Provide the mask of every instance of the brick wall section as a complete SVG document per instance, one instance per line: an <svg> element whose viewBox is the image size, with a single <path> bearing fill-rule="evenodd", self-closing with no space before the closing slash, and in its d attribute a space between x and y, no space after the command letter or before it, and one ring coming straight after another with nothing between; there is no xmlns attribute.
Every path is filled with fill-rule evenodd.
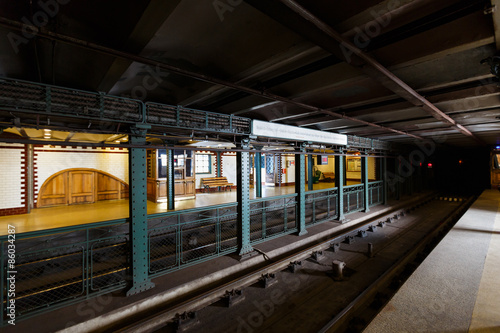
<svg viewBox="0 0 500 333"><path fill-rule="evenodd" d="M48 178L57 172L73 168L88 168L100 170L110 174L129 184L128 173L128 150L123 148L76 147L68 146L46 146L34 146L34 201L36 204L38 194L40 189Z"/></svg>
<svg viewBox="0 0 500 333"><path fill-rule="evenodd" d="M19 214L27 213L28 202L27 197L27 148L22 144L14 144L0 143L0 150L0 216Z"/></svg>

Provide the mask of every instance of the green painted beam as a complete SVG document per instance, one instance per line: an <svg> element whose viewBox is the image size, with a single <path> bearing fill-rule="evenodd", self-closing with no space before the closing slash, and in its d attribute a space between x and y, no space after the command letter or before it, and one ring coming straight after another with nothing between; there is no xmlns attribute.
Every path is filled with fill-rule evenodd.
<svg viewBox="0 0 500 333"><path fill-rule="evenodd" d="M306 163L304 154L295 154L295 191L297 194L297 209L296 216L299 234L298 232L299 236L303 235L307 233L306 229L306 225L305 216L306 218L305 205L306 196L305 179L306 175L305 164ZM309 180L308 184L312 190L312 155L308 155L309 170ZM305 152L305 146L298 149L301 152Z"/></svg>
<svg viewBox="0 0 500 333"><path fill-rule="evenodd" d="M149 269L148 264L149 260L147 222L147 189L146 166L146 149L142 148L129 148L129 192L130 240L131 258L130 262L131 266L131 278L132 287L126 292L127 296L134 295L152 288L156 285L151 282L148 273ZM146 126L137 126L134 130L134 134L130 135L129 142L132 145L145 145L146 141Z"/></svg>

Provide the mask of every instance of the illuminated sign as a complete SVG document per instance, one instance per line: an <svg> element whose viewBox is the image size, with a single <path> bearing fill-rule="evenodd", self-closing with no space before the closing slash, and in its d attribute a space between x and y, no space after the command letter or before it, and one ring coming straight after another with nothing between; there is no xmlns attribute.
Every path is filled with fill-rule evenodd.
<svg viewBox="0 0 500 333"><path fill-rule="evenodd" d="M323 143L335 145L347 145L347 137L346 135L310 129L293 126L278 124L256 120L252 120L252 134L257 136L275 138L292 140L303 141L309 141L319 143Z"/></svg>

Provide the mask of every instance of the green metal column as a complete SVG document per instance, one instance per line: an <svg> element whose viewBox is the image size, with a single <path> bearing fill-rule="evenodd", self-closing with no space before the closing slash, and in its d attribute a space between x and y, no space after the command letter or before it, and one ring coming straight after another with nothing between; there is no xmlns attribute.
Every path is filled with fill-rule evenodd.
<svg viewBox="0 0 500 333"><path fill-rule="evenodd" d="M308 190L313 190L313 156L312 154L308 154L308 169L307 167L308 175ZM305 167L305 164L304 165Z"/></svg>
<svg viewBox="0 0 500 333"><path fill-rule="evenodd" d="M168 210L175 210L175 192L174 171L174 150L172 149L167 149L167 200Z"/></svg>
<svg viewBox="0 0 500 333"><path fill-rule="evenodd" d="M131 280L132 286L127 292L127 296L136 294L152 288L155 286L151 281L148 274L148 255L147 210L147 190L146 167L146 149L142 148L129 148L129 194L130 238L131 258L130 262L132 278ZM146 145L146 140L145 135L149 126L145 125L138 125L132 129L133 133L129 138L130 145Z"/></svg>
<svg viewBox="0 0 500 333"><path fill-rule="evenodd" d="M364 212L369 212L369 202L368 175L368 158L367 156L363 156L361 157L362 171L362 182L364 186Z"/></svg>
<svg viewBox="0 0 500 333"><path fill-rule="evenodd" d="M216 173L216 177L222 177L222 171L221 173L222 168L222 164L221 166L222 161L221 157L221 153L222 152L218 151L216 153L216 162L217 168Z"/></svg>
<svg viewBox="0 0 500 333"><path fill-rule="evenodd" d="M297 209L296 216L299 234L298 232L299 236L307 234L305 219L306 216L305 211L305 196L306 192L305 183L306 172L305 167L306 159L304 154L295 154L295 191L297 194ZM305 144L297 150L300 152L305 153L306 149ZM309 170L313 169L310 167L312 163L310 162L308 171ZM312 180L311 174L309 174L309 180ZM313 155L308 155L309 158ZM313 161L310 158L309 161Z"/></svg>
<svg viewBox="0 0 500 333"><path fill-rule="evenodd" d="M237 192L237 200L238 204L237 208L238 218L237 232L238 240L238 252L240 256L247 254L253 251L250 240L250 180L249 182L250 174L250 152L243 152L239 151L237 154L237 177L238 181ZM249 149L249 139L242 139L242 141L238 148L245 149Z"/></svg>
<svg viewBox="0 0 500 333"><path fill-rule="evenodd" d="M383 182L383 199L382 203L383 205L387 205L387 159L386 157L382 157L381 160L381 179Z"/></svg>
<svg viewBox="0 0 500 333"><path fill-rule="evenodd" d="M335 173L337 192L337 202L338 216L338 220L341 221L345 220L344 211L344 207L343 192L345 177L344 165L345 156L341 155L335 157Z"/></svg>
<svg viewBox="0 0 500 333"><path fill-rule="evenodd" d="M262 168L261 163L262 153L259 151L255 153L255 181L256 197L261 199L262 195ZM259 149L261 148L256 148Z"/></svg>

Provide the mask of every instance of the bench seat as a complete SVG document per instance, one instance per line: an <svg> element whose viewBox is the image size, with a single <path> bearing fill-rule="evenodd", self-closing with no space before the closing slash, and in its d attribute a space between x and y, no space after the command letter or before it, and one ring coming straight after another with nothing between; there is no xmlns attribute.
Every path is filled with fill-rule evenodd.
<svg viewBox="0 0 500 333"><path fill-rule="evenodd" d="M233 183L229 183L226 177L208 177L206 178L202 178L201 181L201 185L203 189L208 191L211 188L224 188L224 190L228 190L226 189L229 188L231 192L231 188L234 184Z"/></svg>

